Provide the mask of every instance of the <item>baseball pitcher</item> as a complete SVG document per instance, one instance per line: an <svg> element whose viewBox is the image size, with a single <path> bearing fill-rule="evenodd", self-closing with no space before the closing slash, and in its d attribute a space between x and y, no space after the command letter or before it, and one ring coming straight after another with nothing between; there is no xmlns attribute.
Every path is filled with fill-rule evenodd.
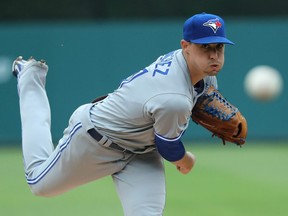
<svg viewBox="0 0 288 216"><path fill-rule="evenodd" d="M195 112L193 120L205 127L221 139L241 145L245 143L247 128L246 121L237 108L229 103L217 90L217 83L216 76L223 66L224 62L225 44L234 44L226 38L223 19L216 15L203 13L194 15L184 23L183 32L183 38L180 43L181 49L175 50L161 56L154 62L121 82L118 89L109 94L77 108L71 116L63 135L55 149L52 142L50 108L45 89L48 66L44 60L37 61L33 58L25 60L20 56L13 63L12 70L18 81L18 89L22 129L22 143L26 178L33 194L47 197L56 196L83 184L108 176L112 177L126 216L159 216L163 214L165 203L166 190L163 160L171 162L180 173L186 174L191 171L195 163L195 156L186 150L181 138L188 126L191 116Z"/></svg>

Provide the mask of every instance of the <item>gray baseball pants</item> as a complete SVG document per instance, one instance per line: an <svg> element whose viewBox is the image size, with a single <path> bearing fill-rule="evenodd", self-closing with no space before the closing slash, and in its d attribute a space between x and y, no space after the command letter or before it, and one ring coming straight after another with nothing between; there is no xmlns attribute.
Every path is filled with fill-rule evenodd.
<svg viewBox="0 0 288 216"><path fill-rule="evenodd" d="M112 149L103 146L90 136L87 131L94 127L90 119L90 112L91 104L82 105L73 113L69 121L68 127L64 130L63 135L55 149L52 142L51 131L50 129L51 125L50 107L45 88L46 76L48 69L38 63L34 63L26 66L18 78L18 88L22 130L22 145L24 160L24 167L27 181L33 194L48 197L57 195L65 192L78 186L98 179L107 176L112 176L115 185L126 216L157 216L162 215L165 203L165 176L163 162L161 156L155 151L143 154L128 154Z"/></svg>

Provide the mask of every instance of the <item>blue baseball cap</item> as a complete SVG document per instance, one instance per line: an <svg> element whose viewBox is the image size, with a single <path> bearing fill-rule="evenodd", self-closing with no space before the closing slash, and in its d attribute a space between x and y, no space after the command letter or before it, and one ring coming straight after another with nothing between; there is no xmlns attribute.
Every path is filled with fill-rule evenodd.
<svg viewBox="0 0 288 216"><path fill-rule="evenodd" d="M192 43L199 44L203 44L220 43L229 44L233 45L234 43L226 38L224 22L222 18L218 16L213 14L201 13L202 14L197 14L191 17L185 21L183 28L183 39Z"/></svg>

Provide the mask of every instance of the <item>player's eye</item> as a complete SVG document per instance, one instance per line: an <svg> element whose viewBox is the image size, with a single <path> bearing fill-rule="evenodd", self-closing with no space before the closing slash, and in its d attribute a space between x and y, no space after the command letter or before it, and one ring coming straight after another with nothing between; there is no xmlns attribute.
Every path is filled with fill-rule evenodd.
<svg viewBox="0 0 288 216"><path fill-rule="evenodd" d="M210 49L210 45L208 44L201 44L201 46L200 47L206 50Z"/></svg>
<svg viewBox="0 0 288 216"><path fill-rule="evenodd" d="M210 45L209 44L205 44L204 43L203 48L208 49L210 48Z"/></svg>
<svg viewBox="0 0 288 216"><path fill-rule="evenodd" d="M207 52L212 51L216 51L221 52L223 50L224 46L224 45L223 43L219 43L217 44L202 44L200 45L201 49L205 50L203 51L209 51Z"/></svg>
<svg viewBox="0 0 288 216"><path fill-rule="evenodd" d="M218 44L217 44L216 48L217 50L221 50L224 46L224 44L220 43Z"/></svg>

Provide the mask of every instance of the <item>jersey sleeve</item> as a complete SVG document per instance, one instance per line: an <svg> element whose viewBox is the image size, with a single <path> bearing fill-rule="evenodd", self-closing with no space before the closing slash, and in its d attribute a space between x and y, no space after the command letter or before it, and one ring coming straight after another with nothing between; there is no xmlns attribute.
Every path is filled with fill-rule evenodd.
<svg viewBox="0 0 288 216"><path fill-rule="evenodd" d="M171 94L165 94L154 97L146 104L146 108L148 112L154 121L155 143L157 148L159 152L166 160L171 161L175 161L180 160L184 156L185 152L184 146L181 141L181 137L188 126L190 118L192 108L192 104L190 100L185 95Z"/></svg>

